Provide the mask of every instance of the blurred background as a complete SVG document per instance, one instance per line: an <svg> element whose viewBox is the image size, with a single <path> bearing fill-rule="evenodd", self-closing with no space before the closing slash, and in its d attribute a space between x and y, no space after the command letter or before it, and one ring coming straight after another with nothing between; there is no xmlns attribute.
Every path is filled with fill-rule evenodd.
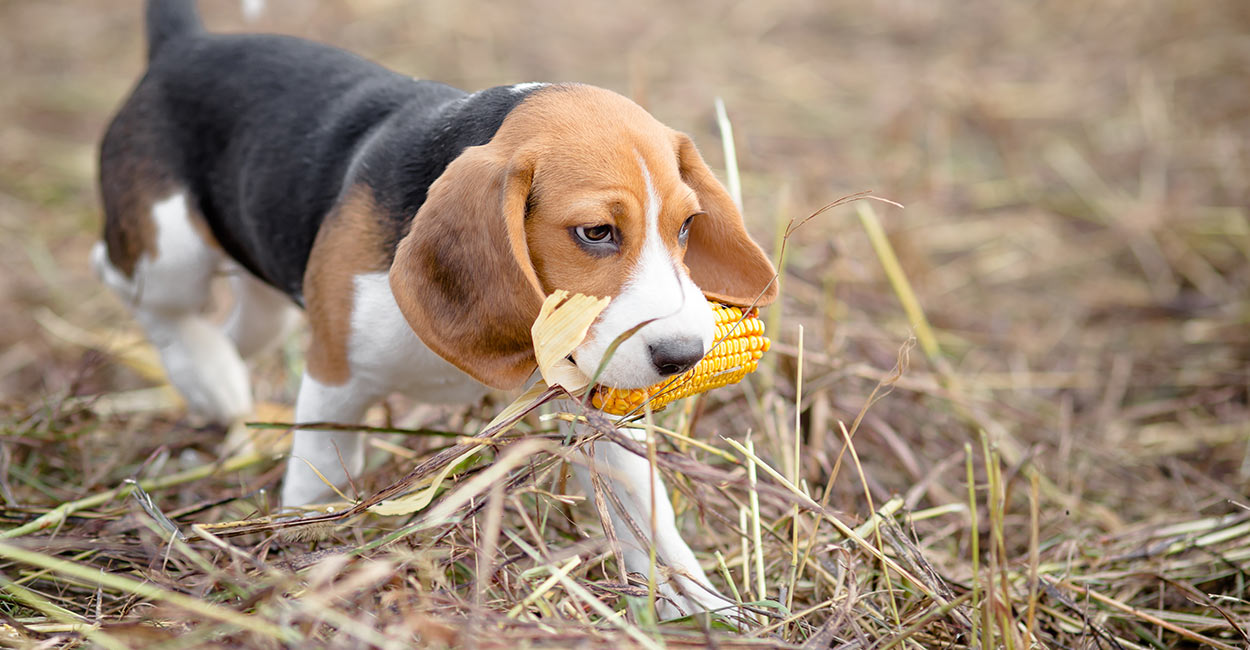
<svg viewBox="0 0 1250 650"><path fill-rule="evenodd" d="M870 410L855 440L875 498L926 488L908 506L930 506L960 499L963 445L987 430L1008 452L1009 467L1030 461L1048 479L1042 534L1083 541L1148 523L1245 512L1250 467L1250 3L1124 0L1027 2L898 0L866 2L439 2L270 0L262 16L245 23L235 2L202 2L206 23L216 31L277 31L339 45L411 75L473 89L528 80L586 82L622 92L674 128L690 132L718 174L724 162L713 104L723 97L734 129L748 221L753 234L774 254L784 225L848 194L869 189L906 207L872 204L936 334L942 356L930 359L917 348L894 392ZM105 123L144 67L140 0L0 1L0 401L13 428L66 399L148 387L153 381L101 350L136 331L120 304L91 277L85 259L100 227L95 155ZM854 419L913 331L852 206L828 211L801 228L788 244L781 308L774 316L775 370L761 374L761 399L793 404L797 326L804 325L804 410L812 481L825 477L842 442L831 422ZM294 396L289 354L260 370L262 398L289 406ZM144 433L179 426L176 408L115 425ZM851 511L864 494L850 474L831 503ZM172 434L127 440L139 457L155 446L185 444ZM774 430L787 420L765 407L750 411L758 429ZM50 454L63 448L51 440L33 444Z"/></svg>

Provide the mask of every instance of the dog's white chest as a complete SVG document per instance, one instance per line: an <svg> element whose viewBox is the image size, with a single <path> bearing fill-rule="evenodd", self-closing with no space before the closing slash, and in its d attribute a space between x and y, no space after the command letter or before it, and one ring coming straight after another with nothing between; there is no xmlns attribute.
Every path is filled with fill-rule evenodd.
<svg viewBox="0 0 1250 650"><path fill-rule="evenodd" d="M351 318L351 333L349 341L349 356L353 373L350 382L363 382L371 387L406 394L427 403L473 403L486 394L487 388L434 353L418 338L402 315L392 293L387 273L358 274L354 279L354 301Z"/></svg>

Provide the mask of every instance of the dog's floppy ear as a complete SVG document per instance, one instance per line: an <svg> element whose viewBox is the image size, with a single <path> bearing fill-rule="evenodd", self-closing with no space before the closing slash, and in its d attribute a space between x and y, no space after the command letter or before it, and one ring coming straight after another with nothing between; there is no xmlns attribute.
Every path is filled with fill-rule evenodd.
<svg viewBox="0 0 1250 650"><path fill-rule="evenodd" d="M529 256L524 225L526 203L533 177L533 162L524 155L489 144L467 148L429 188L427 199L417 213L406 236L399 243L389 276L392 292L405 319L424 343L440 356L484 384L503 389L518 387L536 368L530 329L545 298Z"/></svg>
<svg viewBox="0 0 1250 650"><path fill-rule="evenodd" d="M778 290L773 266L763 251L746 230L742 216L728 193L711 172L689 137L676 132L676 150L682 180L696 192L701 209L708 214L696 217L692 223L684 260L694 282L709 298L735 306L768 305L776 299Z"/></svg>

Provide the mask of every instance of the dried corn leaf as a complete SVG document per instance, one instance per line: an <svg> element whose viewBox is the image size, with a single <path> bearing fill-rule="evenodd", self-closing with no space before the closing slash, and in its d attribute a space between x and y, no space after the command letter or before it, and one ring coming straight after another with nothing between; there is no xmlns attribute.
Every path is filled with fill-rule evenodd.
<svg viewBox="0 0 1250 650"><path fill-rule="evenodd" d="M589 379L567 358L585 338L591 325L611 300L607 297L599 298L579 294L569 295L567 291L557 290L545 300L531 330L540 373L548 386L558 385L573 394L588 386Z"/></svg>

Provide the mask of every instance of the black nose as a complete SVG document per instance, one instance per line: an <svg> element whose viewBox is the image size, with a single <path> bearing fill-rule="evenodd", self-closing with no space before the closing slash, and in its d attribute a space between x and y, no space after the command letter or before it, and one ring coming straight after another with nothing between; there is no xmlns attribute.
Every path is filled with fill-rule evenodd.
<svg viewBox="0 0 1250 650"><path fill-rule="evenodd" d="M702 341L697 338L683 338L681 339L667 339L650 345L649 349L654 367L661 376L671 376L685 371L693 367L702 357L704 352Z"/></svg>

